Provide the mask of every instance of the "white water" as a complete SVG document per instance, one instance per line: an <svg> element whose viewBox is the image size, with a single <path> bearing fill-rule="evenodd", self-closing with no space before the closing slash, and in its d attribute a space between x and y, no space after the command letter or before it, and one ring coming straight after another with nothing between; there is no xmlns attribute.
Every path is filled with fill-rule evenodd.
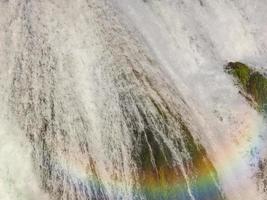
<svg viewBox="0 0 267 200"><path fill-rule="evenodd" d="M257 160L250 155L250 151L259 151L264 148L265 141L261 141L259 135L265 135L264 121L249 106L242 97L238 95L236 89L231 81L223 71L223 66L229 61L240 61L262 67L266 66L266 18L267 3L263 1L215 1L175 1L147 1L144 5L143 1L129 1L117 2L142 34L161 62L177 82L178 86L192 102L191 106L199 113L207 134L201 137L203 142L210 151L216 164L229 199L259 199L263 198L256 189L254 181L250 178L254 175L248 163ZM247 137L247 132L251 133Z"/></svg>
<svg viewBox="0 0 267 200"><path fill-rule="evenodd" d="M107 16L107 21L98 21L97 17L98 11L90 12L98 6L104 6L103 1L78 0L74 2L70 1L32 1L28 4L24 1L9 0L0 2L1 15L0 48L1 72L1 103L2 109L0 153L0 200L33 199L48 198L41 190L39 177L34 173L31 154L32 149L23 131L12 117L8 97L15 64L15 59L21 55L27 57L27 48L33 48L28 52L33 53L32 60L25 60L23 66L36 65L39 56L38 49L44 49L48 55L48 63L56 59L58 87L56 91L55 104L65 122L57 122L66 130L75 133L85 129L75 122L78 117L85 116L88 128L92 130L91 135L84 137L91 145L90 150L97 160L96 165L102 179L107 181L108 185L115 166L117 175L125 178L127 185L132 185L131 172L135 168L129 157L128 146L131 146L130 137L118 128L122 116L118 115L117 98L112 95L116 93L108 76L104 78L101 74L107 64L125 65L119 58L110 57L110 54L120 57L121 53L113 43L104 42L114 37L114 33L109 35L101 32L112 28L112 23L120 28L119 20L123 20L129 30L142 40L144 48L160 63L166 77L170 76L189 106L197 124L192 124L192 128L204 130L205 135L197 135L207 150L215 165L227 196L230 200L239 200L264 199L256 189L255 180L251 178L254 169L249 166L252 158L249 150L256 145L260 151L261 144L255 141L263 129L261 119L238 93L230 78L223 71L223 65L230 61L240 60L256 66L265 66L266 61L267 29L266 16L267 2L263 0L253 1L230 1L194 0L169 0L159 1L147 0L145 4L142 0L109 0L119 16ZM77 149L78 144L74 143L69 155L81 168L76 176L84 176L79 172L83 170L83 157ZM32 37L23 26L27 20L32 24L34 47L27 47L27 37ZM36 68L35 84L38 88L41 73L50 75L48 71L43 72ZM123 198L131 199L131 186L128 191L120 191ZM130 52L136 52L137 46L134 41L129 41ZM49 78L44 93L49 96ZM245 129L254 134L248 136L243 134ZM126 55L143 60L130 53ZM72 96L78 96L78 100L73 101ZM147 63L141 63L151 71ZM112 188L108 188L112 200ZM116 150L118 144L122 152ZM111 149L112 154L105 152ZM110 146L106 150L103 145ZM48 45L52 51L46 49ZM21 19L24 14L26 19ZM88 8L88 4L94 7ZM105 26L103 30L100 26Z"/></svg>

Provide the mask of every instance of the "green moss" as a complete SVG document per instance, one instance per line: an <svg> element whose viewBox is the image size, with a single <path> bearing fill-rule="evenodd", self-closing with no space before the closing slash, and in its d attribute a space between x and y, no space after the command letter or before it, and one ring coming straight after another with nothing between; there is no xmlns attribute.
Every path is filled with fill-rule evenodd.
<svg viewBox="0 0 267 200"><path fill-rule="evenodd" d="M261 111L267 112L267 77L266 77L262 74L252 69L248 66L242 63L238 62L232 63L231 61L226 67L227 72L233 75L237 80L240 84L241 89L248 95L250 95L257 104L257 108Z"/></svg>
<svg viewBox="0 0 267 200"><path fill-rule="evenodd" d="M228 64L227 68L229 73L231 73L234 77L238 79L239 82L245 90L246 89L248 81L249 81L251 71L249 67L246 65L242 63L238 62L232 63L232 62Z"/></svg>
<svg viewBox="0 0 267 200"><path fill-rule="evenodd" d="M255 72L251 74L249 81L247 85L247 89L248 93L252 95L259 106L259 108L265 112L267 111L267 78L258 72Z"/></svg>

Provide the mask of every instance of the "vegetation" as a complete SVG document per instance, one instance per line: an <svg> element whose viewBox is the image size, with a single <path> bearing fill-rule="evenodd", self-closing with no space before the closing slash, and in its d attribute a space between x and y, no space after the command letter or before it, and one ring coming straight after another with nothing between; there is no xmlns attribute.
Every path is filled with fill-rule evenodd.
<svg viewBox="0 0 267 200"><path fill-rule="evenodd" d="M226 67L226 71L234 76L242 90L248 95L255 101L257 105L257 109L260 111L266 112L267 110L267 77L259 72L244 64L239 62L230 62Z"/></svg>

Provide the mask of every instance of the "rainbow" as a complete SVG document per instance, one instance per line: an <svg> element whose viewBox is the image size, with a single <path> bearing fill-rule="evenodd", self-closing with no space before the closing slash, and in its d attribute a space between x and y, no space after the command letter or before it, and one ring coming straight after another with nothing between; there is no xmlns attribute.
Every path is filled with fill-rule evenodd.
<svg viewBox="0 0 267 200"><path fill-rule="evenodd" d="M63 176L67 179L69 190L72 190L74 186L76 191L78 191L84 195L93 199L125 199L128 194L128 199L143 199L143 198L151 200L173 200L177 199L186 200L219 200L226 199L217 180L217 174L212 164L207 161L203 162L204 157L198 157L194 163L198 166L191 165L191 167L195 167L195 169L186 169L186 173L189 177L191 181L186 181L185 177L182 174L179 166L163 166L159 167L157 172L149 170L139 171L140 176L137 180L137 184L126 183L123 178L113 177L100 177L95 174L97 173L88 172L84 166L73 160L70 160L68 155L64 160L63 156L53 161L54 170L61 176ZM232 127L237 132L236 136L238 136L236 144L229 144L224 148L224 152L216 152L216 155L210 155L215 158L218 157L216 161L216 168L218 172L224 175L230 174L233 171L238 171L243 165L243 159L240 151L247 152L255 147L260 145L260 140L255 133L259 133L260 128L259 124L255 124L255 119L252 117L245 117L245 121L238 128ZM236 188L232 186L231 190L235 190Z"/></svg>

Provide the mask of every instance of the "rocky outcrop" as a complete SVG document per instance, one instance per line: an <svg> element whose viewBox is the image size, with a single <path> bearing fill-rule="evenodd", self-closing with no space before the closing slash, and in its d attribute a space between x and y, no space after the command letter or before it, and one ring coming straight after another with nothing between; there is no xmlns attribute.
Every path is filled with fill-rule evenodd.
<svg viewBox="0 0 267 200"><path fill-rule="evenodd" d="M259 72L252 68L247 65L240 62L230 62L225 68L228 73L232 74L235 79L241 90L241 95L242 93L251 104L258 110L262 112L267 112L267 78L264 74Z"/></svg>

